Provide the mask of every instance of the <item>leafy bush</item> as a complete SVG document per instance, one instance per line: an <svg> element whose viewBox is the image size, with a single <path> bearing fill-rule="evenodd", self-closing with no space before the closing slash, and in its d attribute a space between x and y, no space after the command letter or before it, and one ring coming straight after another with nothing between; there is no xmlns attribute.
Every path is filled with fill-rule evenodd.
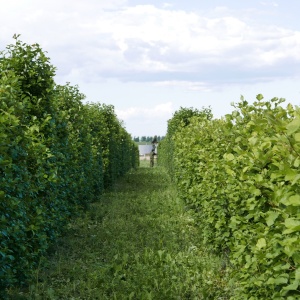
<svg viewBox="0 0 300 300"><path fill-rule="evenodd" d="M300 202L299 193L300 137L300 110L289 105L284 109L280 104L285 100L275 98L270 101L263 101L262 95L257 95L257 101L250 105L244 99L236 106L236 110L225 118L217 120L205 120L194 117L190 119L190 124L177 130L174 140L174 163L175 177L180 195L194 208L198 215L204 243L210 245L213 249L229 256L230 261L236 271L234 277L238 287L235 292L234 299L298 299L300 274L299 260Z"/></svg>
<svg viewBox="0 0 300 300"><path fill-rule="evenodd" d="M37 265L41 256L46 252L50 244L61 232L69 217L78 213L101 194L104 186L111 186L116 179L138 163L138 151L130 136L115 115L112 106L83 104L84 95L80 93L77 87L56 85L54 81L55 69L38 44L28 45L19 41L16 36L16 43L7 47L0 55L0 194L0 290L4 294L6 288L15 284L25 284L30 278L31 272Z"/></svg>
<svg viewBox="0 0 300 300"><path fill-rule="evenodd" d="M204 108L200 110L192 108L186 108L180 107L179 111L176 111L173 116L168 122L168 126L167 133L166 137L164 139L164 143L159 143L159 163L167 169L172 179L174 179L174 160L173 162L174 156L174 138L177 131L180 131L180 129L186 127L190 124L192 117L198 117L205 120L207 119L210 120L213 116L210 108Z"/></svg>

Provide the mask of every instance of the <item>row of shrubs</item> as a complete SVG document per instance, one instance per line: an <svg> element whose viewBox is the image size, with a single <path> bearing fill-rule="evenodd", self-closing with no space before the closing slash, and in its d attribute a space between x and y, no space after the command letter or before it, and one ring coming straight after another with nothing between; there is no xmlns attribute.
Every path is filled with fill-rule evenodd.
<svg viewBox="0 0 300 300"><path fill-rule="evenodd" d="M290 300L299 299L300 295L300 174L300 109L291 105L283 107L284 99L275 98L270 101L264 101L262 95L258 95L254 103L249 105L242 97L232 113L221 119L213 119L210 109L196 110L192 108L178 110L168 124L168 132L166 137L160 144L160 163L169 168L181 196L192 209L196 210L204 244L227 259L227 270L230 270L234 287L234 295L231 299L286 299Z"/></svg>
<svg viewBox="0 0 300 300"><path fill-rule="evenodd" d="M87 207L93 201L97 200L105 188L110 186L129 169L138 166L138 149L116 115L112 105L83 104L84 95L78 91L78 87L67 84L63 86L54 83L55 69L38 44L30 45L23 43L16 37L15 42L0 53L0 292L0 299L8 287L27 283L38 264L41 256L45 254L50 245L62 231L69 219Z"/></svg>

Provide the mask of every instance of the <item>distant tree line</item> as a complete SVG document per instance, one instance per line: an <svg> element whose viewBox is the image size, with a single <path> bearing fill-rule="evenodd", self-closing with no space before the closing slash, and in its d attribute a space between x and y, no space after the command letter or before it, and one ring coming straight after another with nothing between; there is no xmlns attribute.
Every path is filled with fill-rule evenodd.
<svg viewBox="0 0 300 300"><path fill-rule="evenodd" d="M134 135L133 141L136 142L147 142L151 143L154 138L153 136L147 136L135 137ZM164 136L157 136L157 142L159 142L163 140L164 138Z"/></svg>

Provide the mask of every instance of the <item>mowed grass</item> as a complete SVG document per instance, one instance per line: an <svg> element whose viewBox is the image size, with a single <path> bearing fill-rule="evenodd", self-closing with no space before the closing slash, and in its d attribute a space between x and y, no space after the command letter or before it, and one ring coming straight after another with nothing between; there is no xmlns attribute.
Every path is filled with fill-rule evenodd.
<svg viewBox="0 0 300 300"><path fill-rule="evenodd" d="M133 299L139 300L146 299L230 299L230 289L228 283L228 275L222 265L221 259L215 256L201 246L201 236L198 230L192 211L186 209L182 201L177 198L176 191L164 169L159 167L149 168L149 161L141 161L141 166L137 170L133 170L117 183L112 189L101 196L99 202L93 204L88 212L81 218L75 219L68 227L64 236L54 245L50 256L40 263L47 266L36 271L36 280L30 286L28 290L17 290L11 291L12 299Z"/></svg>

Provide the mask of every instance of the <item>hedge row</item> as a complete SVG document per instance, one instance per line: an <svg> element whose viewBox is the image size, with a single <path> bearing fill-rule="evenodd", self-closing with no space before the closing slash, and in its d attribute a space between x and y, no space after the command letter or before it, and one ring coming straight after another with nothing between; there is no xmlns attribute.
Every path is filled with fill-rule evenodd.
<svg viewBox="0 0 300 300"><path fill-rule="evenodd" d="M16 42L0 53L0 255L0 299L4 294L5 289L16 284L24 284L28 281L40 258L47 250L50 244L59 234L70 217L87 207L90 202L98 199L104 188L111 185L129 169L138 165L138 150L131 138L115 115L113 106L96 104L83 104L84 95L80 93L77 87L56 85L54 81L55 70L38 44L30 45L20 42L16 37Z"/></svg>
<svg viewBox="0 0 300 300"><path fill-rule="evenodd" d="M183 124L173 135L174 150L173 155L174 180L176 181L180 195L185 199L186 203L195 209L198 214L204 244L229 257L230 265L233 269L232 276L236 286L233 299L299 299L300 293L300 174L300 108L289 105L285 109L280 104L285 100L275 98L270 101L263 101L262 95L257 95L257 101L250 105L244 99L235 106L236 110L222 119L210 119L196 116L191 118L188 125ZM165 144L166 138L160 145L166 153L169 146Z"/></svg>

